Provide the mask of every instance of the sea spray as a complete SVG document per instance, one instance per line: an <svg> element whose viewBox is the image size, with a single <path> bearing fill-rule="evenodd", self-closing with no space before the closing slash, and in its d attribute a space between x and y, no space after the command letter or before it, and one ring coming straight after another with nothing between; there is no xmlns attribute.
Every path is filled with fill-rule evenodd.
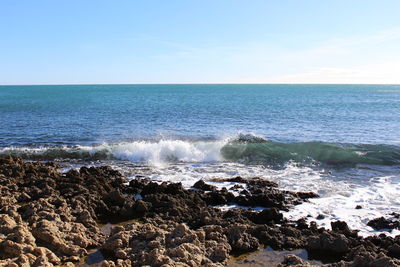
<svg viewBox="0 0 400 267"><path fill-rule="evenodd" d="M282 166L291 161L306 165L325 164L338 167L353 166L357 164L386 165L400 165L400 146L391 145L354 144L342 143L314 142L290 142L286 143L270 141L258 136L240 134L234 137L218 140L155 140L140 140L128 142L112 143L106 143L90 146L55 146L35 148L18 148L10 147L1 149L0 154L19 156L28 159L52 160L60 159L102 160L113 159L124 160L134 162L141 162L158 165L167 163L182 162L202 163L207 162L239 162L249 164L262 164L268 166Z"/></svg>
<svg viewBox="0 0 400 267"><path fill-rule="evenodd" d="M167 162L204 162L221 161L222 159L220 152L225 143L223 140L210 142L200 141L193 142L181 140L161 140L157 142L141 141L126 143L122 143L114 145L106 145L107 149L112 153L115 158L137 162L146 162L154 164L161 164Z"/></svg>

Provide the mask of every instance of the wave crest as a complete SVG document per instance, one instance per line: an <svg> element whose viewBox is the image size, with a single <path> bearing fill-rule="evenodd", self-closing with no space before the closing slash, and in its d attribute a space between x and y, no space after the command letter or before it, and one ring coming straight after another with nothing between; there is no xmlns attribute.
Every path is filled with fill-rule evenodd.
<svg viewBox="0 0 400 267"><path fill-rule="evenodd" d="M391 145L351 144L343 144L320 142L309 142L285 143L270 141L252 134L240 134L234 138L210 141L167 140L151 141L136 141L110 144L106 143L95 146L26 148L4 148L0 151L0 155L15 155L26 159L39 160L71 159L92 160L100 160L115 159L136 162L147 162L153 164L160 164L168 162L212 162L225 161L238 162L250 164L281 165L291 161L304 164L323 163L333 165L365 164L386 165L395 165L400 164L400 147Z"/></svg>
<svg viewBox="0 0 400 267"><path fill-rule="evenodd" d="M275 165L282 165L290 161L307 164L316 162L334 165L364 164L385 165L393 165L400 164L400 147L389 145L353 144L341 144L321 142L282 143L278 142L267 141L260 143L243 143L233 141L224 146L220 151L224 159L232 161L239 161L249 163L257 163Z"/></svg>
<svg viewBox="0 0 400 267"><path fill-rule="evenodd" d="M226 143L225 141L199 141L193 142L181 140L161 140L156 142L148 141L141 141L127 142L112 144L105 143L100 145L94 146L58 147L26 148L5 148L0 151L0 155L11 155L33 160L77 159L86 160L102 160L113 159L126 160L134 162L147 162L153 164L161 164L167 162L206 162L219 161L223 160L220 153L221 149Z"/></svg>

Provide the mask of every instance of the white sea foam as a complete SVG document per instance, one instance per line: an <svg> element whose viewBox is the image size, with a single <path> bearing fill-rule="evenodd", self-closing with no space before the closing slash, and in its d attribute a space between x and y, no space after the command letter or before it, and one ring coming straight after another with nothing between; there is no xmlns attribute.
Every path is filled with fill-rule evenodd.
<svg viewBox="0 0 400 267"><path fill-rule="evenodd" d="M282 169L272 169L259 165L245 165L238 163L218 162L216 163L192 164L183 163L143 168L143 173L139 173L137 168L135 174L141 174L159 182L166 181L181 182L185 188L189 188L201 178L220 188L225 187L229 189L235 183L227 182L211 182L215 178L225 178L239 176L244 178L261 177L277 182L281 189L297 191L312 191L317 193L322 197L313 199L295 207L288 212L284 212L284 216L292 221L306 216L308 221L316 221L318 225L330 229L330 221L342 220L347 222L350 228L360 230L360 235L366 236L382 233L367 226L369 220L382 216L386 216L391 213L400 211L400 176L380 176L376 174L361 181L353 177L346 177L345 172L339 171L333 174L327 170L301 166L294 163L289 163ZM398 230L384 233L394 236L400 234ZM324 219L316 219L318 215L323 215ZM354 209L358 205L362 206L362 209ZM359 170L359 172L366 172L368 170ZM222 208L232 208L230 205ZM362 173L359 176L366 176Z"/></svg>
<svg viewBox="0 0 400 267"><path fill-rule="evenodd" d="M147 141L138 141L114 144L104 144L94 147L80 147L83 149L88 150L91 154L104 150L109 151L116 159L127 160L134 162L145 162L159 166L169 162L210 162L223 160L220 153L221 148L226 144L227 140L213 141L198 141L194 142L181 140L161 140L157 142Z"/></svg>
<svg viewBox="0 0 400 267"><path fill-rule="evenodd" d="M171 139L149 140L138 140L123 142L112 143L106 142L99 144L90 145L60 146L24 147L12 147L14 146L0 148L0 154L8 154L36 159L40 158L52 160L53 159L87 159L91 156L97 156L93 159L116 159L125 160L133 162L143 162L157 166L173 162L196 162L201 163L222 161L224 160L221 154L221 148L233 140L238 139L249 141L254 140L265 140L264 137L251 133L244 133L240 132L235 135L227 136L214 140L193 140Z"/></svg>
<svg viewBox="0 0 400 267"><path fill-rule="evenodd" d="M166 140L152 141L138 141L115 143L104 143L99 145L89 146L76 146L70 147L66 146L48 147L12 147L0 148L0 154L9 154L24 157L30 159L47 159L51 160L56 159L112 159L126 160L132 162L139 162L157 166L163 165L173 162L198 162L198 163L222 161L221 148L228 142L228 138L223 140L207 141Z"/></svg>
<svg viewBox="0 0 400 267"><path fill-rule="evenodd" d="M285 213L286 217L295 220L300 218L310 216L307 221L315 221L318 225L330 229L330 221L342 220L347 222L350 228L360 230L360 235L364 236L382 233L378 231L374 231L371 227L367 226L368 221L381 216L385 217L391 213L400 211L400 190L399 177L391 176L385 176L372 179L365 184L360 184L349 182L339 182L319 198L311 199L309 203L304 203ZM386 234L394 236L399 234L399 231L395 230ZM319 220L315 218L319 215L323 215L324 219ZM355 209L356 205L361 205L362 209Z"/></svg>

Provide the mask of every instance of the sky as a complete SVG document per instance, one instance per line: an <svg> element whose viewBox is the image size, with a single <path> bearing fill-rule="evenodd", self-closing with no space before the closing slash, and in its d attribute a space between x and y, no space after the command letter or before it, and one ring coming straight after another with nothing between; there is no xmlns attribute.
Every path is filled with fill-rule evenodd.
<svg viewBox="0 0 400 267"><path fill-rule="evenodd" d="M0 84L71 84L196 83L373 83L400 84L400 0L325 0L269 0L143 0L139 1L65 0L0 0Z"/></svg>

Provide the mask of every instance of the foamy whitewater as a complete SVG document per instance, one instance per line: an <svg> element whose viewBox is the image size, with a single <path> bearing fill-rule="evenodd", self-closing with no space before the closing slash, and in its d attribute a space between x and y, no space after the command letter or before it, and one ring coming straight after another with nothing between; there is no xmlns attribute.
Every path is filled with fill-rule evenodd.
<svg viewBox="0 0 400 267"><path fill-rule="evenodd" d="M318 193L321 197L299 205L284 214L289 219L305 218L329 229L331 220L345 220L351 228L360 230L361 235L371 235L383 232L392 236L400 234L398 230L377 232L367 225L368 220L381 216L388 217L393 212L400 212L400 90L400 86L390 85L88 85L84 86L0 86L0 155L15 155L30 160L54 160L66 165L65 170L82 166L111 165L128 177L149 177L158 182L167 181L180 182L188 189L201 178L219 187L230 188L234 184L210 181L216 178L226 178L240 176L245 178L260 177L279 183L281 189L297 191L312 191ZM221 208L241 208L229 205ZM357 204L363 208L356 209Z"/></svg>
<svg viewBox="0 0 400 267"><path fill-rule="evenodd" d="M315 162L297 162L291 159L281 165L247 164L246 158L233 162L227 161L221 151L232 143L239 139L241 144L251 145L251 138L268 142L260 136L238 134L238 136L216 141L198 141L176 140L139 141L110 144L105 143L95 146L83 146L54 148L3 148L0 153L7 153L33 159L45 156L55 160L61 158L74 158L76 160L62 161L72 167L78 168L83 165L96 165L109 164L131 178L140 177L149 177L158 182L167 181L181 182L185 188L189 188L197 181L202 179L220 188L225 187L229 189L234 184L229 182L212 182L216 178L225 178L239 176L246 178L261 177L278 183L281 189L297 191L310 191L318 193L321 197L302 204L285 213L286 218L296 220L303 217L307 217L308 221L316 221L318 225L330 228L331 220L344 220L354 229L361 230L360 235L378 234L385 231L378 232L367 226L367 222L371 219L399 211L400 203L400 176L393 173L395 168L400 174L400 166L371 166L359 164L357 168L336 168ZM397 229L386 234L395 236L400 233ZM354 150L354 155L365 156L364 152ZM355 209L356 205L361 205L363 209ZM239 152L245 153L245 148L240 148ZM315 219L322 215L324 219ZM238 208L232 205L227 208Z"/></svg>

